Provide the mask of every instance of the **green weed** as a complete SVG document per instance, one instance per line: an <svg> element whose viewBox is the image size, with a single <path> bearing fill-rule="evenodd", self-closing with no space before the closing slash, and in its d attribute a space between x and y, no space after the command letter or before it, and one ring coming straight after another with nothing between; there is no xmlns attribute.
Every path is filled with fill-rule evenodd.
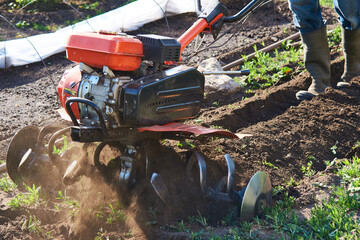
<svg viewBox="0 0 360 240"><path fill-rule="evenodd" d="M94 10L98 7L99 3L99 2L96 1L95 3L89 3L91 4L83 3L83 4L79 6L79 8L84 9L90 10Z"/></svg>
<svg viewBox="0 0 360 240"><path fill-rule="evenodd" d="M200 240L202 239L203 231L205 229L200 230L202 231L196 232L191 231L190 234L189 238L192 240Z"/></svg>
<svg viewBox="0 0 360 240"><path fill-rule="evenodd" d="M227 235L228 239L244 240L249 239L258 239L259 235L259 232L257 231L253 231L252 229L253 223L249 222L242 222L240 226L241 227L235 227L229 230L228 234Z"/></svg>
<svg viewBox="0 0 360 240"><path fill-rule="evenodd" d="M116 206L115 208L111 203L109 204L110 212L106 218L106 223L108 224L121 223L125 221L126 220L126 216L123 210L121 209L120 208L120 203L118 202L117 201Z"/></svg>
<svg viewBox="0 0 360 240"><path fill-rule="evenodd" d="M197 223L198 222L202 227L206 227L204 228L208 227L207 218L203 216L202 215L198 209L197 213L198 211L198 214L195 219Z"/></svg>
<svg viewBox="0 0 360 240"><path fill-rule="evenodd" d="M20 208L25 207L32 206L32 205L36 206L42 204L39 194L41 187L35 187L35 185L31 186L33 187L26 186L25 188L27 192L25 193L20 193L17 195L12 199L11 200L9 204L12 209Z"/></svg>
<svg viewBox="0 0 360 240"><path fill-rule="evenodd" d="M284 180L285 184L286 184L286 188L289 188L290 186L294 187L299 185L299 182L296 182L291 176L289 181Z"/></svg>
<svg viewBox="0 0 360 240"><path fill-rule="evenodd" d="M155 208L149 207L147 211L148 212L150 221L147 222L147 225L153 225L157 224L157 209Z"/></svg>
<svg viewBox="0 0 360 240"><path fill-rule="evenodd" d="M336 28L329 32L331 33L328 34L328 38L329 46L332 47L333 47L340 44L341 42L342 37L341 32L341 28L342 27L338 26Z"/></svg>
<svg viewBox="0 0 360 240"><path fill-rule="evenodd" d="M342 160L340 164L344 165L337 171L338 175L342 177L343 180L346 184L349 190L354 191L360 191L360 158L354 156L351 160L345 159Z"/></svg>
<svg viewBox="0 0 360 240"><path fill-rule="evenodd" d="M21 28L23 29L28 27L30 24L31 23L29 23L24 20L22 21L18 21L15 25L16 27Z"/></svg>
<svg viewBox="0 0 360 240"><path fill-rule="evenodd" d="M245 61L243 67L245 69L249 69L250 73L245 81L246 86L250 89L255 89L268 87L273 85L285 78L295 71L289 66L296 62L298 66L302 66L302 62L298 60L302 54L301 51L289 46L288 42L284 42L283 49L280 53L277 49L273 53L274 57L269 53L265 53L258 51L256 45L254 46L255 54L255 58L249 61L248 61L244 55ZM236 82L240 79L235 78Z"/></svg>
<svg viewBox="0 0 360 240"><path fill-rule="evenodd" d="M28 4L33 3L31 2L36 2L36 0L16 0L12 2L10 2L8 6L12 8L13 9L19 9L27 5Z"/></svg>
<svg viewBox="0 0 360 240"><path fill-rule="evenodd" d="M70 216L74 216L79 210L79 202L70 198L70 197L66 195L66 192L58 191L58 196L55 198L58 200L62 200L61 205L55 206L55 208L60 209L61 207L62 206L68 209L69 210L69 214Z"/></svg>
<svg viewBox="0 0 360 240"><path fill-rule="evenodd" d="M0 189L4 190L2 191L8 192L12 191L17 188L17 186L14 182L10 181L9 180L7 177L2 177L0 180Z"/></svg>
<svg viewBox="0 0 360 240"><path fill-rule="evenodd" d="M262 165L275 169L278 169L278 167L271 163L265 160L259 163L263 164Z"/></svg>
<svg viewBox="0 0 360 240"><path fill-rule="evenodd" d="M234 213L235 212L230 210L227 214L221 221L221 225L226 226L228 226L233 225L233 224L236 219L236 214Z"/></svg>
<svg viewBox="0 0 360 240"><path fill-rule="evenodd" d="M294 236L300 235L306 231L306 227L303 222L298 219L298 216L292 208L294 204L294 198L288 195L288 193L286 192L283 199L277 202L275 207L265 209L265 214L267 226L274 230L277 235L284 236L293 236L288 239L294 239Z"/></svg>
<svg viewBox="0 0 360 240"><path fill-rule="evenodd" d="M301 170L307 178L308 177L315 175L316 171L311 168L313 164L311 160L310 162L307 163L307 166L303 166L302 165Z"/></svg>
<svg viewBox="0 0 360 240"><path fill-rule="evenodd" d="M27 230L31 233L36 235L36 236L48 239L53 239L53 237L51 235L51 231L47 232L45 232L45 231L41 225L41 221L37 219L35 215L29 215L29 219L24 221L21 229L23 230Z"/></svg>
<svg viewBox="0 0 360 240"><path fill-rule="evenodd" d="M338 187L333 193L333 196L328 199L328 201L322 201L322 204L315 206L311 211L311 219L309 220L309 224L316 237L322 239L347 239L352 235L359 236L360 232L360 222L358 218L354 218L355 213L354 210L359 209L360 205L360 195L356 194L351 194L351 192L342 187Z"/></svg>
<svg viewBox="0 0 360 240"><path fill-rule="evenodd" d="M69 147L68 144L67 139L65 135L63 135L63 138L64 142L62 147L61 148L57 148L54 144L53 151L53 153L59 155L65 151L65 150L69 149L70 145Z"/></svg>

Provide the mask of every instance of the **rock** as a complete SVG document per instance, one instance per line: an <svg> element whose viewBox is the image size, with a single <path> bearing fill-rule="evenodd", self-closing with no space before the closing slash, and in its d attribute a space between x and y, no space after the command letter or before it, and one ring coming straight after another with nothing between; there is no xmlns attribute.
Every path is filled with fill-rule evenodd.
<svg viewBox="0 0 360 240"><path fill-rule="evenodd" d="M205 78L205 92L208 93L212 92L221 91L225 93L223 94L232 94L238 92L241 88L241 86L230 77L227 75L206 75ZM206 60L205 60L199 65L198 69L200 72L205 71L223 71L223 70L220 64L217 60L216 58L210 58Z"/></svg>

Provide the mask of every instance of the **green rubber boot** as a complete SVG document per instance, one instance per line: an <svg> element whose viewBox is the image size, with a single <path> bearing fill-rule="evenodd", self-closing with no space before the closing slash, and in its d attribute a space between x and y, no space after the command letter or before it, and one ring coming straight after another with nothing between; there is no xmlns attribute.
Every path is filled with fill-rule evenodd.
<svg viewBox="0 0 360 240"><path fill-rule="evenodd" d="M353 77L360 76L360 29L354 30L350 30L342 29L343 45L344 55L345 61L344 68L344 72L341 78L340 82L337 83L337 87L342 88L350 86L349 82Z"/></svg>
<svg viewBox="0 0 360 240"><path fill-rule="evenodd" d="M322 27L322 28L309 33L301 34L304 48L305 66L312 78L312 83L306 92L303 90L296 93L296 98L299 100L310 100L315 96L319 94L324 92L326 88L331 86L330 79L331 74L330 67L330 52L327 39L327 35L326 26Z"/></svg>

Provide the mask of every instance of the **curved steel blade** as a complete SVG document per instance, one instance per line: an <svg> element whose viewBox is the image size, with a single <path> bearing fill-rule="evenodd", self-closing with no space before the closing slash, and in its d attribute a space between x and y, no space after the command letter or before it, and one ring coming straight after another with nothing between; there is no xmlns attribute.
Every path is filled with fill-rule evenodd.
<svg viewBox="0 0 360 240"><path fill-rule="evenodd" d="M34 150L36 145L39 134L40 131L38 127L34 126L27 126L18 131L14 136L8 145L6 161L6 165L9 176L14 183L18 184L22 182L22 178L18 169L20 163L22 158L26 152L30 149Z"/></svg>
<svg viewBox="0 0 360 240"><path fill-rule="evenodd" d="M266 172L262 171L258 172L252 177L247 186L244 194L240 212L240 221L250 221L253 217L261 215L263 207L270 206L272 199L272 189L271 182L269 176Z"/></svg>

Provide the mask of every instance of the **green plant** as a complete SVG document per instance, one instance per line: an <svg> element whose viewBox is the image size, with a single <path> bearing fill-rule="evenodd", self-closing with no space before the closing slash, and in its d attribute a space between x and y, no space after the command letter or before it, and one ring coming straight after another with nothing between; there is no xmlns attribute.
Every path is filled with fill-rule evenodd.
<svg viewBox="0 0 360 240"><path fill-rule="evenodd" d="M26 6L26 5L31 4L37 1L38 0L17 0L13 1L9 3L9 7L10 7L14 9L19 9Z"/></svg>
<svg viewBox="0 0 360 240"><path fill-rule="evenodd" d="M83 4L79 6L79 8L84 9L90 10L94 10L98 7L99 3L97 0L96 2L88 4L87 3L83 3Z"/></svg>
<svg viewBox="0 0 360 240"><path fill-rule="evenodd" d="M45 25L39 24L35 22L32 25L32 29L42 31L47 31L45 32L51 31L53 32L58 30L61 27L57 25Z"/></svg>
<svg viewBox="0 0 360 240"><path fill-rule="evenodd" d="M18 21L15 25L15 26L23 29L24 28L26 28L31 24L29 23L24 20L22 21Z"/></svg>
<svg viewBox="0 0 360 240"><path fill-rule="evenodd" d="M94 240L106 240L110 238L107 236L106 230L105 230L102 228L100 228L97 233L96 238L95 236Z"/></svg>
<svg viewBox="0 0 360 240"><path fill-rule="evenodd" d="M147 222L147 225L153 225L157 224L157 209L155 208L149 207L147 211L149 215L150 221Z"/></svg>
<svg viewBox="0 0 360 240"><path fill-rule="evenodd" d="M307 163L307 166L303 166L301 167L301 171L303 172L306 177L308 177L312 176L316 173L315 170L311 169L312 165L313 165L312 161L311 161Z"/></svg>
<svg viewBox="0 0 360 240"><path fill-rule="evenodd" d="M189 226L186 225L182 219L179 223L178 221L174 227L173 225L173 229L175 229L175 231L182 232L189 232L190 230Z"/></svg>
<svg viewBox="0 0 360 240"><path fill-rule="evenodd" d="M58 191L58 195L56 198L57 200L61 200L61 206L62 206L70 210L69 211L70 216L74 216L79 210L79 202L70 198L70 197L66 195L66 192ZM56 206L57 210L58 208L59 210L60 206Z"/></svg>
<svg viewBox="0 0 360 240"><path fill-rule="evenodd" d="M221 220L221 225L225 226L229 226L232 225L236 218L235 216L236 216L234 212L234 211L229 210L229 211L225 217Z"/></svg>
<svg viewBox="0 0 360 240"><path fill-rule="evenodd" d="M353 157L353 158L349 160L348 159L344 159L339 163L343 165L342 166L338 171L338 175L342 178L349 190L354 191L360 191L360 158L356 157Z"/></svg>
<svg viewBox="0 0 360 240"><path fill-rule="evenodd" d="M42 202L40 199L39 194L41 187L35 187L35 185L33 185L33 187L26 186L25 188L27 192L25 193L21 193L17 194L14 198L12 198L9 204L12 209L24 207L27 207L33 205L37 206L38 205L42 204Z"/></svg>
<svg viewBox="0 0 360 240"><path fill-rule="evenodd" d="M2 177L0 180L0 189L1 189L6 192L8 192L12 191L17 188L17 186L14 182L10 181L9 181L7 177Z"/></svg>
<svg viewBox="0 0 360 240"><path fill-rule="evenodd" d="M341 42L342 37L341 32L341 28L342 27L338 26L332 30L328 35L328 42L330 47L333 47L340 44Z"/></svg>
<svg viewBox="0 0 360 240"><path fill-rule="evenodd" d="M255 58L251 60L247 60L246 56L242 56L245 60L244 65L244 69L249 69L250 73L245 81L246 86L250 89L254 89L263 88L271 86L275 84L289 75L295 70L288 66L292 63L296 63L300 66L302 66L301 60L299 63L299 58L302 54L300 50L297 50L293 47L291 47L284 43L282 52L280 54L278 50L273 51L273 58L270 53L265 53L258 51L256 45L254 45L255 54ZM235 78L235 81L239 81L239 79Z"/></svg>
<svg viewBox="0 0 360 240"><path fill-rule="evenodd" d="M351 194L351 192L342 187L338 187L333 193L332 197L328 199L328 201L323 200L321 205L316 205L311 211L311 217L309 221L309 224L314 232L316 237L320 239L347 239L352 235L359 236L360 232L360 222L358 218L354 218L354 210L360 208L360 195L356 194Z"/></svg>
<svg viewBox="0 0 360 240"><path fill-rule="evenodd" d="M293 236L288 239L294 239L294 236L302 235L302 234L307 232L305 224L299 220L298 216L292 208L294 204L294 198L288 195L287 191L284 195L283 200L278 201L274 207L268 208L265 209L265 213L266 221L267 225L275 231L275 233L279 234L282 236Z"/></svg>
<svg viewBox="0 0 360 240"><path fill-rule="evenodd" d="M41 221L37 219L35 215L29 215L29 219L24 221L22 225L22 230L27 230L31 233L35 234L36 236L44 238L50 239L54 238L51 235L51 231L47 232L45 232L45 231L41 225Z"/></svg>
<svg viewBox="0 0 360 240"><path fill-rule="evenodd" d="M291 176L289 181L286 181L284 178L285 185L286 183L286 188L290 188L288 187L293 186L294 187L299 185L299 183L295 181Z"/></svg>
<svg viewBox="0 0 360 240"><path fill-rule="evenodd" d="M203 229L199 232L195 232L191 231L190 234L189 238L192 240L200 240L202 239Z"/></svg>
<svg viewBox="0 0 360 240"><path fill-rule="evenodd" d="M253 231L252 229L253 223L249 222L242 222L240 226L241 227L235 227L230 229L228 235L229 239L243 240L250 239L258 239L259 235L259 232L257 231Z"/></svg>
<svg viewBox="0 0 360 240"><path fill-rule="evenodd" d="M275 169L278 169L278 167L271 163L265 160L259 163L263 164L262 165Z"/></svg>
<svg viewBox="0 0 360 240"><path fill-rule="evenodd" d="M197 210L198 214L195 219L197 223L198 222L202 227L206 227L204 228L208 227L208 225L206 217L202 216L199 210L198 211Z"/></svg>
<svg viewBox="0 0 360 240"><path fill-rule="evenodd" d="M111 211L106 218L106 222L107 224L120 223L124 222L126 220L126 216L124 211L121 209L120 208L120 204L118 201L115 208L110 202L109 207Z"/></svg>
<svg viewBox="0 0 360 240"><path fill-rule="evenodd" d="M68 144L67 139L65 135L61 136L63 137L63 140L64 142L61 148L57 148L54 144L53 151L53 153L57 154L58 155L59 155L65 151L65 150L69 149L70 145L69 147Z"/></svg>

